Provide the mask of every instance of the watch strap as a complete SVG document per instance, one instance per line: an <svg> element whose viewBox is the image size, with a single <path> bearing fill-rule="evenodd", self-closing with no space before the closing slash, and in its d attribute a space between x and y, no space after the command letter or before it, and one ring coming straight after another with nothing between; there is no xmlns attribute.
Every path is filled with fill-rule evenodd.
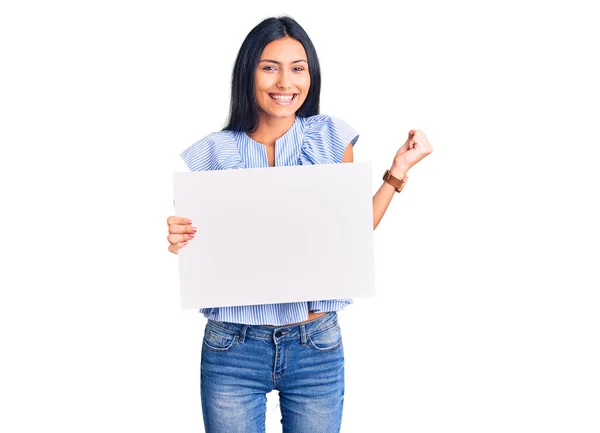
<svg viewBox="0 0 600 433"><path fill-rule="evenodd" d="M406 183L403 179L399 179L391 175L391 173L389 169L384 173L383 179L384 181L393 186L398 193L401 192L401 191Z"/></svg>

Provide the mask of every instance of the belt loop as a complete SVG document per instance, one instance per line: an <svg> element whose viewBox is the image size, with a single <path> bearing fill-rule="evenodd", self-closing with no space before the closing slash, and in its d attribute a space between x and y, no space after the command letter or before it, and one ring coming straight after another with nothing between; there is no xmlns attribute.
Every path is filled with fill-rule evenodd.
<svg viewBox="0 0 600 433"><path fill-rule="evenodd" d="M307 342L307 339L305 325L303 324L300 325L300 330L301 344L302 346L306 346Z"/></svg>
<svg viewBox="0 0 600 433"><path fill-rule="evenodd" d="M239 341L242 343L244 343L247 330L249 326L250 325L243 325L241 330L241 334L239 337Z"/></svg>

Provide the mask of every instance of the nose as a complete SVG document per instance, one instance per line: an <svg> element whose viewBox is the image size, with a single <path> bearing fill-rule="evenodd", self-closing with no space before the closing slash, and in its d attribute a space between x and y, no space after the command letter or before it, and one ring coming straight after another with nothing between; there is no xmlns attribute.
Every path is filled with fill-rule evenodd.
<svg viewBox="0 0 600 433"><path fill-rule="evenodd" d="M284 70L280 73L279 78L277 83L277 87L283 90L290 89L291 87L291 82L290 73Z"/></svg>

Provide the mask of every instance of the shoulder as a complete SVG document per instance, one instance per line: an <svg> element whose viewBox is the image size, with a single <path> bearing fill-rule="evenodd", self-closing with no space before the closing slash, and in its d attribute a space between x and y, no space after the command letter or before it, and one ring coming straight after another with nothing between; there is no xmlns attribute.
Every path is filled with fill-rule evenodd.
<svg viewBox="0 0 600 433"><path fill-rule="evenodd" d="M351 141L354 146L359 135L348 123L341 119L333 116L322 114L317 115L304 118L305 130L305 136L309 139L317 139L335 141L341 141L348 145Z"/></svg>
<svg viewBox="0 0 600 433"><path fill-rule="evenodd" d="M302 149L301 160L303 164L336 163L341 162L344 152L349 144L355 145L358 139L359 135L348 123L339 118L323 114L302 118L304 126L304 136L302 142Z"/></svg>
<svg viewBox="0 0 600 433"><path fill-rule="evenodd" d="M333 128L336 129L343 128L347 128L351 129L349 125L343 120L337 117L332 116L324 114L320 114L312 116L303 118L304 120L305 129L310 131L314 131Z"/></svg>
<svg viewBox="0 0 600 433"><path fill-rule="evenodd" d="M235 142L235 133L232 131L218 131L210 134L204 137L197 141L187 148L184 152L188 151L195 148L213 146L222 144L226 144L230 143Z"/></svg>
<svg viewBox="0 0 600 433"><path fill-rule="evenodd" d="M214 170L233 168L238 168L241 162L241 158L239 152L236 142L236 132L230 131L218 131L210 134L197 141L183 151L180 156L191 171Z"/></svg>

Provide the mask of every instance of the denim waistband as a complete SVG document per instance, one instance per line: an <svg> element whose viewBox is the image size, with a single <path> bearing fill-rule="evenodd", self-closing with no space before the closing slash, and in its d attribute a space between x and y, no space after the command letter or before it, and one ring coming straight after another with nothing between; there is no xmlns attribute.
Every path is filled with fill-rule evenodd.
<svg viewBox="0 0 600 433"><path fill-rule="evenodd" d="M337 312L329 312L322 316L307 322L298 324L281 326L253 325L247 325L220 321L208 320L207 326L212 326L230 331L236 334L242 344L247 337L266 340L293 339L300 339L304 344L307 336L338 326L338 321Z"/></svg>

